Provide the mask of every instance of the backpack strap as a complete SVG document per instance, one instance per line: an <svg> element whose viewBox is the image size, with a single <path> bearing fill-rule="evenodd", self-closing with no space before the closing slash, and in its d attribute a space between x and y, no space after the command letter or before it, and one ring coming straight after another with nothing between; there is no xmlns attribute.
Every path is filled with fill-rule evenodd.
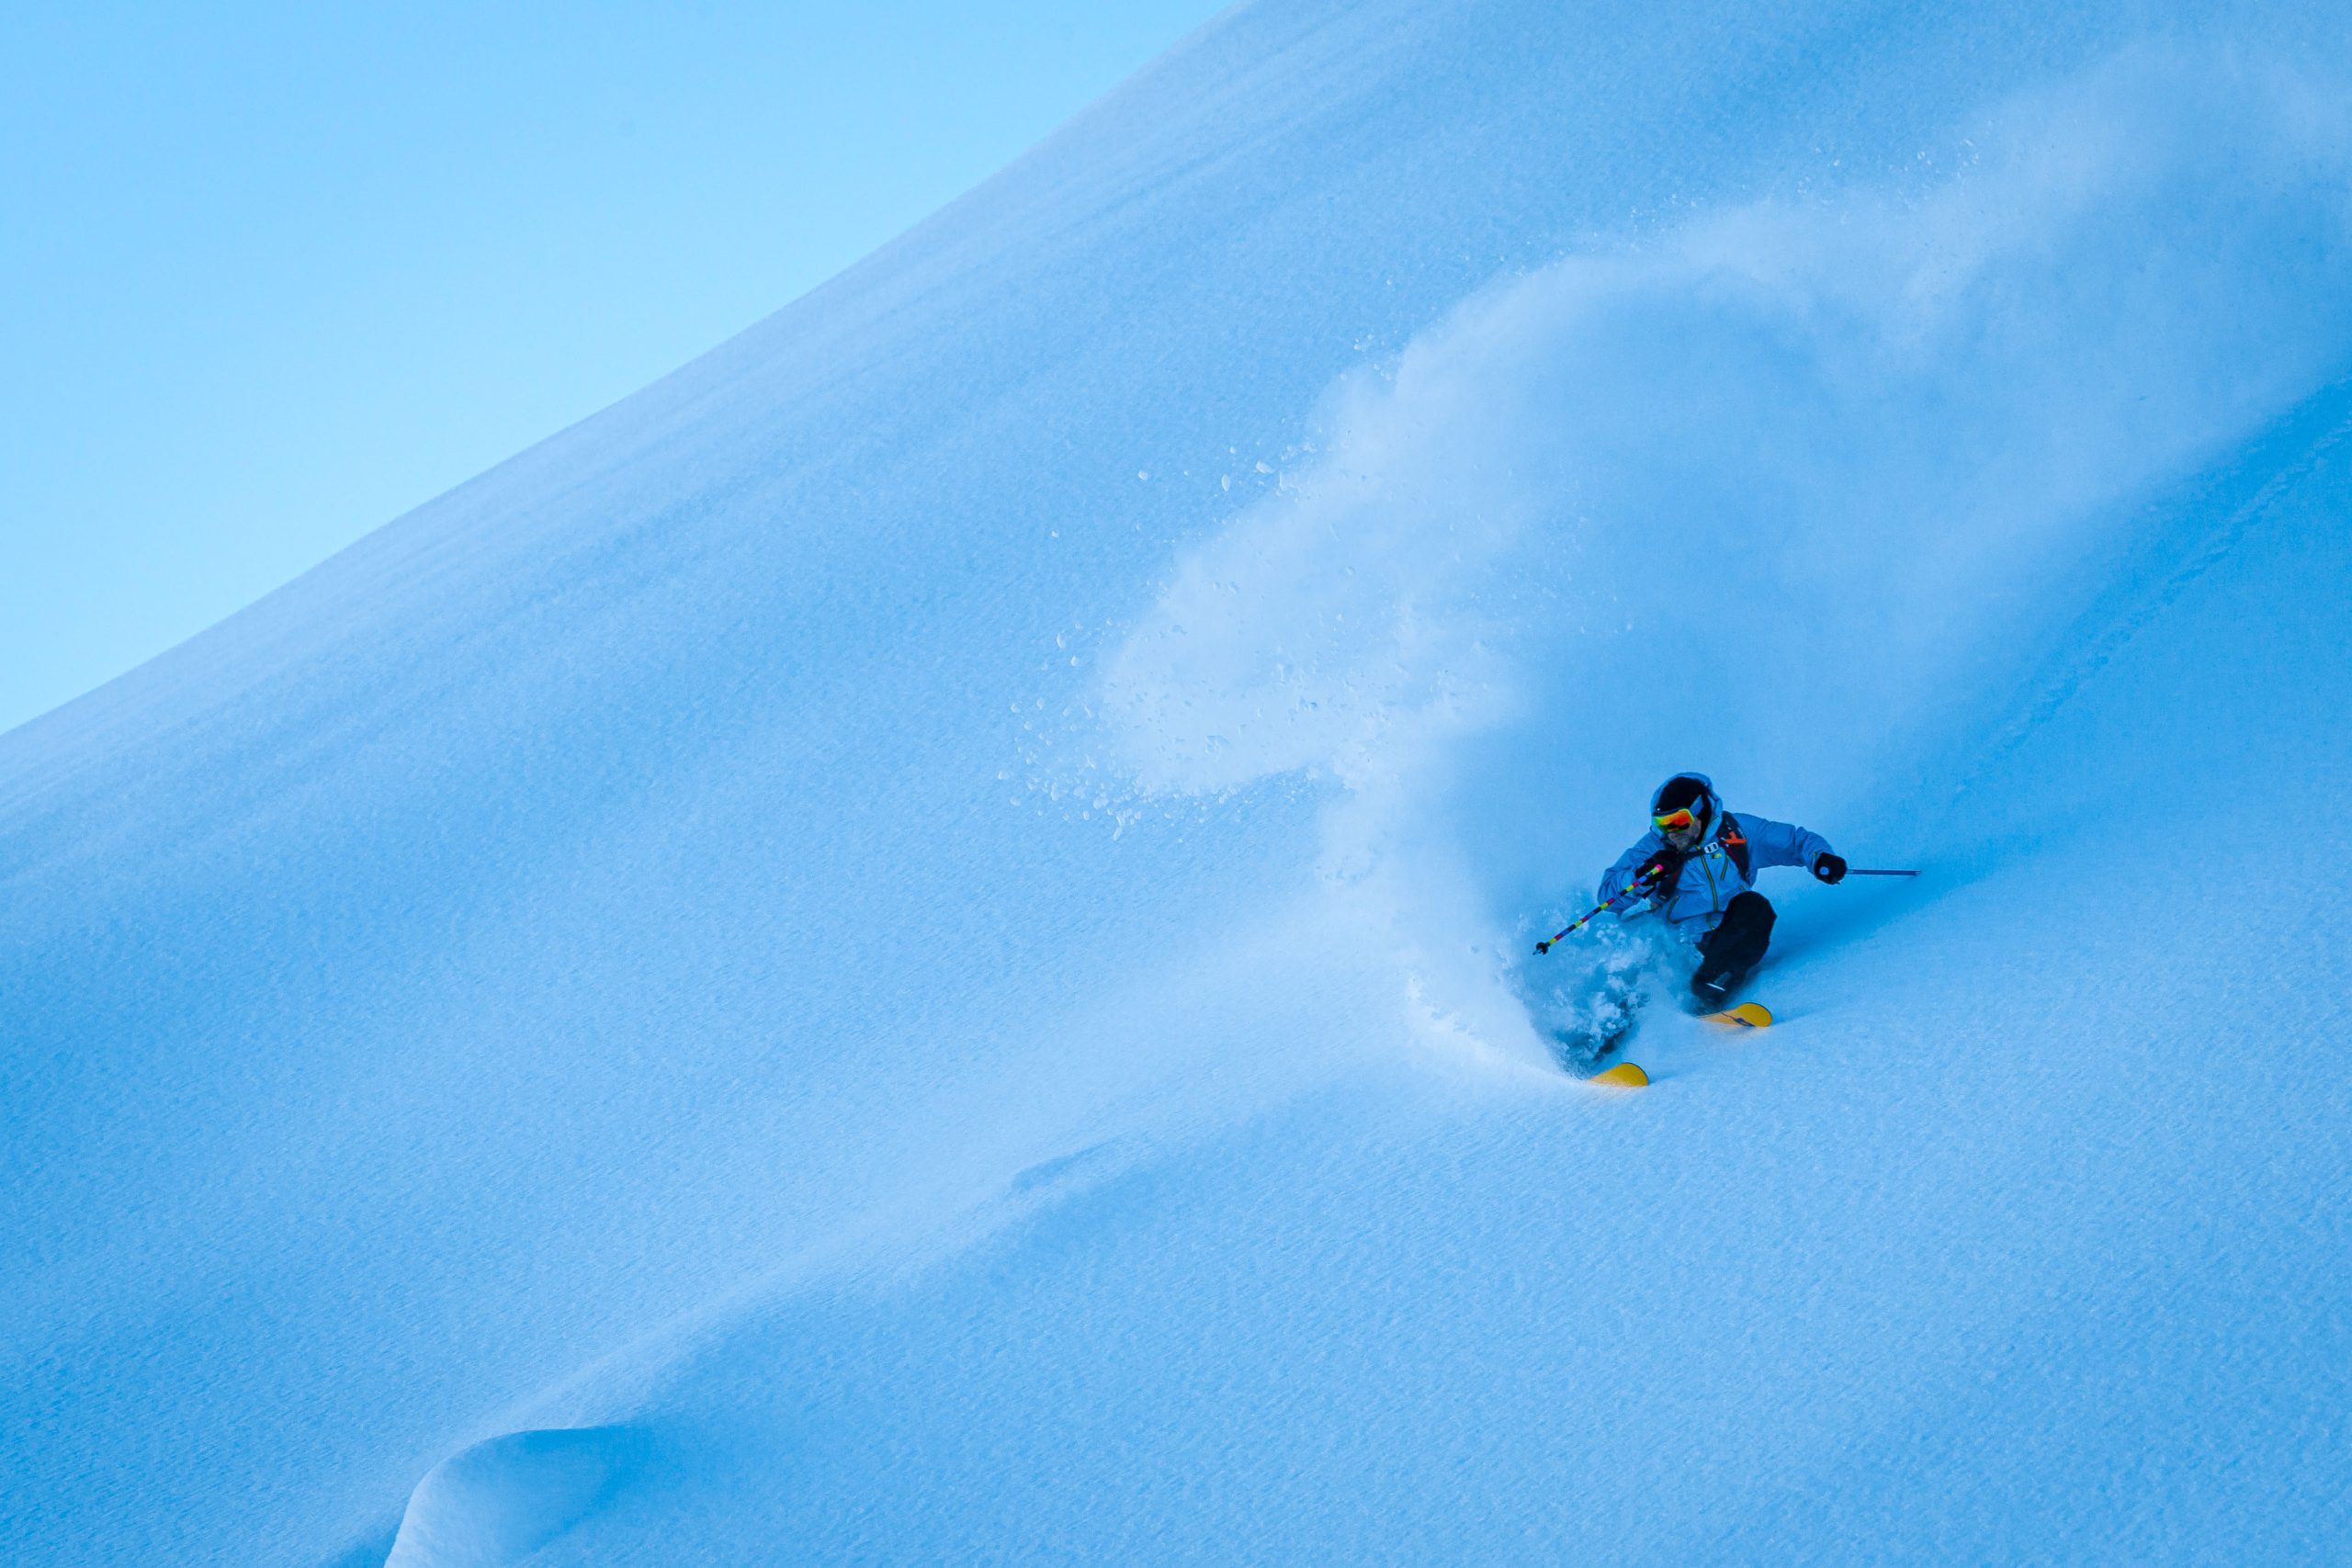
<svg viewBox="0 0 2352 1568"><path fill-rule="evenodd" d="M1716 841L1736 865L1744 880L1752 886L1754 879L1751 853L1747 840L1735 817L1725 811L1717 831Z"/></svg>

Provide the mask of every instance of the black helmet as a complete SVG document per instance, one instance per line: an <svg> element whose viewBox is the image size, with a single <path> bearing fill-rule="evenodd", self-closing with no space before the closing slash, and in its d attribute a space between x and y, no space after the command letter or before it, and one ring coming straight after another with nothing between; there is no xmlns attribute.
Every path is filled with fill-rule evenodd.
<svg viewBox="0 0 2352 1568"><path fill-rule="evenodd" d="M1711 782L1704 774L1682 773L1670 778L1657 791L1653 798L1652 812L1654 818L1689 807L1702 828L1711 823L1716 815L1716 803Z"/></svg>

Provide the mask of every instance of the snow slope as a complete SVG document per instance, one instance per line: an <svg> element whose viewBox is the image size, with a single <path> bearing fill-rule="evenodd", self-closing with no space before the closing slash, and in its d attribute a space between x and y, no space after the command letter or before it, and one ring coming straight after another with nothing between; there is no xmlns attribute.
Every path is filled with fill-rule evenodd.
<svg viewBox="0 0 2352 1568"><path fill-rule="evenodd" d="M167 658L0 741L0 995L5 995L0 1548L26 1562L366 1563L1018 1560L2319 1560L2351 1545L2343 871L2325 834L2347 758L2343 607L2352 579L2352 138L2344 21L2314 7L1558 7L1467 4L1241 6L965 201L738 341L411 516ZM1781 934L1758 985L1784 1024L1732 1043L1657 1016L1637 1044L1657 1084L1615 1098L1559 1074L1536 1027L1556 977L1523 949L1639 829L1647 787L1683 766L1921 884L1821 889L1776 873Z"/></svg>

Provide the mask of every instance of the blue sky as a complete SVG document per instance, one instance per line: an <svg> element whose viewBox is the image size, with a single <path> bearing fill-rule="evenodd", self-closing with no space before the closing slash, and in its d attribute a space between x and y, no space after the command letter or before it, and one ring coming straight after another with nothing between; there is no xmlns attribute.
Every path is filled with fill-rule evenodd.
<svg viewBox="0 0 2352 1568"><path fill-rule="evenodd" d="M972 5L881 0L857 6L180 5L8 7L0 32L0 730L17 726L198 631L380 524L627 393L800 295L1003 164L1222 8L1216 0L1016 0Z"/></svg>

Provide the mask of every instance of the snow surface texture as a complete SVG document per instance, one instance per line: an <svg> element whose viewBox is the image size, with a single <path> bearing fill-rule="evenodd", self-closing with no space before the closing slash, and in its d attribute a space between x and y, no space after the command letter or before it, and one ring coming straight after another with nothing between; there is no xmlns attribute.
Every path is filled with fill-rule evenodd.
<svg viewBox="0 0 2352 1568"><path fill-rule="evenodd" d="M0 741L1 1149L0 1558L40 1564L933 1561L2317 1561L2352 1553L2346 863L2327 835L2352 752L2344 642L2352 571L2352 37L2333 9L2277 6L1922 8L1286 4L1239 7L982 190L739 341L405 519L175 654ZM1653 1010L1634 1046L1654 1087L1611 1094L1558 1072L1544 1028L1591 950L1528 956L1634 834L1659 777L1695 765L1742 807L1806 822L1860 863L1923 864L1921 883L1822 888L1769 873L1782 923L1757 987L1782 1023L1736 1037Z"/></svg>

